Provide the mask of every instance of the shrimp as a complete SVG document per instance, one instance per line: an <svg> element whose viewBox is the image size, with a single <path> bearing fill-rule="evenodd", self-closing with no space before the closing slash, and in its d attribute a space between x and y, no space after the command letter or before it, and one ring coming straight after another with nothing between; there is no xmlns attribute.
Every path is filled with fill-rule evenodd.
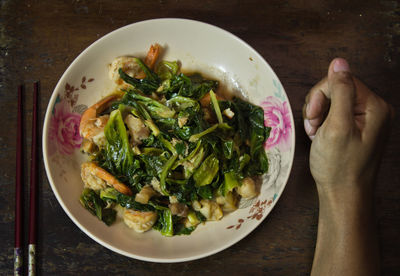
<svg viewBox="0 0 400 276"><path fill-rule="evenodd" d="M142 140L148 138L150 132L149 128L145 125L144 124L141 119L137 118L132 115L128 114L130 115L127 115L124 121L126 124L128 128L131 139L131 145L135 146L136 145L140 145L142 142Z"/></svg>
<svg viewBox="0 0 400 276"><path fill-rule="evenodd" d="M79 130L82 137L88 140L101 147L104 146L106 141L104 133L104 128L108 121L110 115L104 115L97 118L98 114L105 110L112 102L120 97L119 95L111 95L104 98L98 102L87 109L83 114L81 118Z"/></svg>
<svg viewBox="0 0 400 276"><path fill-rule="evenodd" d="M156 61L157 60L161 50L161 46L158 44L154 44L153 46L152 44L149 50L145 59L145 64L151 69L153 69Z"/></svg>
<svg viewBox="0 0 400 276"><path fill-rule="evenodd" d="M94 162L86 162L81 165L81 175L82 179L85 184L85 186L94 190L100 190L106 188L107 185L112 186L118 191L123 194L131 196L132 194L131 189L124 184L119 181L112 175L108 172L100 167Z"/></svg>
<svg viewBox="0 0 400 276"><path fill-rule="evenodd" d="M121 79L118 71L120 68L128 75L135 78L145 78L143 77L145 76L141 77L143 73L140 67L136 61L134 57L124 56L115 59L109 66L109 78L115 82L116 84L121 85L123 84L123 80Z"/></svg>
<svg viewBox="0 0 400 276"><path fill-rule="evenodd" d="M141 69L137 62L135 57L123 56L115 59L109 66L109 78L119 85L123 85L122 88L127 88L123 84L123 80L120 77L118 70L121 68L126 74L130 76L138 79L142 79L146 77L145 73ZM151 45L144 62L149 69L153 70L156 62L161 51L161 47L158 43L153 45Z"/></svg>
<svg viewBox="0 0 400 276"><path fill-rule="evenodd" d="M129 209L124 210L123 218L125 223L129 228L135 229L134 230L139 233L142 233L151 229L157 219L157 213L152 211L137 211Z"/></svg>

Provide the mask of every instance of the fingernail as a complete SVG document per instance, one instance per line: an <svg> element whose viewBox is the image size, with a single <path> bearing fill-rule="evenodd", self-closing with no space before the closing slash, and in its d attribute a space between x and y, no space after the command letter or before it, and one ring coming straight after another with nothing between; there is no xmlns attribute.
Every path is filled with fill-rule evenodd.
<svg viewBox="0 0 400 276"><path fill-rule="evenodd" d="M307 103L306 108L306 116L308 119L309 115L310 103Z"/></svg>
<svg viewBox="0 0 400 276"><path fill-rule="evenodd" d="M307 134L309 135L311 133L312 129L312 127L308 119L305 119L304 122L304 128Z"/></svg>
<svg viewBox="0 0 400 276"><path fill-rule="evenodd" d="M309 124L313 127L317 127L319 126L321 122L321 118L317 118L313 119L309 119Z"/></svg>
<svg viewBox="0 0 400 276"><path fill-rule="evenodd" d="M333 71L336 72L350 72L350 68L348 63L345 59L339 58L337 59L336 59L334 64L333 67Z"/></svg>
<svg viewBox="0 0 400 276"><path fill-rule="evenodd" d="M308 137L312 140L315 138L315 135L313 135Z"/></svg>

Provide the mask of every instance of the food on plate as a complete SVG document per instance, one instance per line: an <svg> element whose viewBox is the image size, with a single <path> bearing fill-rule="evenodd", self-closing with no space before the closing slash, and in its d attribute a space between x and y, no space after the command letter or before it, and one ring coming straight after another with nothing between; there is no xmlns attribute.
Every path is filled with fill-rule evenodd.
<svg viewBox="0 0 400 276"><path fill-rule="evenodd" d="M115 82L118 92L106 97L87 109L82 115L79 132L84 139L81 150L89 155L90 161L81 164L81 175L85 186L80 199L82 205L109 226L115 221L118 211L127 226L140 233L153 229L159 230L164 237L191 233L202 222L220 220L224 215L237 209L240 198L250 199L257 196L259 188L254 178L268 172L268 161L263 145L269 135L270 128L264 125L264 113L261 108L239 98L227 99L218 94L218 81L207 79L198 74L188 75L182 73L177 61L157 61L162 48L156 43L150 49L144 61L135 57L117 57L109 67L109 78Z"/></svg>

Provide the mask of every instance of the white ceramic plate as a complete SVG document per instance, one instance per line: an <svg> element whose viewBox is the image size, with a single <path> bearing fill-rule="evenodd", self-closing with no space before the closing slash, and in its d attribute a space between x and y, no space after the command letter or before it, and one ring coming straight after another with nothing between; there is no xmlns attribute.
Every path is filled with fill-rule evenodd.
<svg viewBox="0 0 400 276"><path fill-rule="evenodd" d="M177 262L193 260L214 254L234 244L246 236L262 222L276 203L282 193L289 176L294 154L295 139L294 123L291 108L285 92L278 78L268 64L257 52L244 42L230 33L211 25L195 21L179 19L157 19L132 24L114 31L98 40L81 53L68 68L59 81L49 102L44 122L43 141L43 152L46 171L51 186L59 202L67 214L79 228L97 242L118 253L141 260L157 262ZM150 45L157 42L164 47L163 60L180 60L184 70L199 71L218 79L234 90L242 92L252 103L262 106L265 112L265 124L272 127L271 135L265 145L270 164L269 172L264 176L260 195L253 200L242 201L238 210L224 217L221 221L202 224L189 236L164 237L158 231L152 230L140 235L127 228L121 220L109 227L93 216L81 206L78 200L84 186L80 177L80 165L85 159L78 149L81 143L78 130L80 115L85 109L112 91L114 85L108 78L107 65L116 57L126 55L144 57Z"/></svg>

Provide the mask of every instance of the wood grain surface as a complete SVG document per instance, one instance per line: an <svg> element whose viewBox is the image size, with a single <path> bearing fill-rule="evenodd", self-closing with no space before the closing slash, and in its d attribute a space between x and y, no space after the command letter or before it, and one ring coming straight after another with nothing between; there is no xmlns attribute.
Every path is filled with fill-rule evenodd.
<svg viewBox="0 0 400 276"><path fill-rule="evenodd" d="M394 106L399 116L400 86L400 3L396 1L307 1L303 0L247 1L176 0L76 1L14 1L0 0L0 9L0 239L3 245L0 254L0 275L12 275L13 244L17 87L21 83L26 83L25 112L25 131L30 138L32 81L41 80L41 91L39 112L42 125L45 110L54 87L64 71L78 54L98 38L119 27L146 19L165 17L189 18L213 24L233 33L254 47L270 64L284 85L294 112L296 131L296 152L292 173L282 197L267 219L250 235L235 245L213 256L198 260L179 264L161 264L142 262L116 254L96 243L78 229L66 215L57 201L50 187L41 161L39 176L39 187L38 272L42 275L291 275L306 275L310 273L316 238L318 210L318 199L314 183L309 172L308 159L310 143L304 133L301 112L306 93L326 72L331 59L338 56L348 59L353 71L380 95ZM394 122L377 182L376 207L381 247L382 271L383 275L400 275L400 163L400 130L398 120ZM25 156L25 183L27 184L31 141L28 137L24 142ZM26 187L25 200L27 204L28 195Z"/></svg>

